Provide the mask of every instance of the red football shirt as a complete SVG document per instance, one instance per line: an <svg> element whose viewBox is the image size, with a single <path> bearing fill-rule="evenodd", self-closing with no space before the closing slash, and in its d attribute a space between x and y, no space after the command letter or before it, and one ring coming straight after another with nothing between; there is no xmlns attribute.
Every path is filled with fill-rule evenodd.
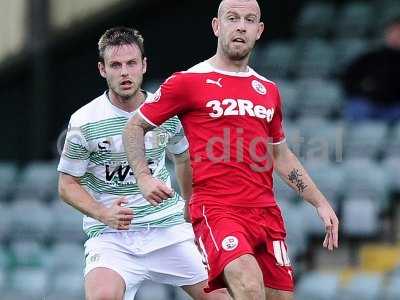
<svg viewBox="0 0 400 300"><path fill-rule="evenodd" d="M202 62L187 71L176 73L165 81L151 99L140 107L139 112L146 121L157 126L175 115L179 116L188 140L191 163L193 170L193 195L190 204L227 205L246 207L264 207L276 204L273 193L272 162L268 152L268 144L281 143L285 138L282 126L282 111L279 93L276 85L249 68L247 72L228 72L215 69L207 62Z"/></svg>

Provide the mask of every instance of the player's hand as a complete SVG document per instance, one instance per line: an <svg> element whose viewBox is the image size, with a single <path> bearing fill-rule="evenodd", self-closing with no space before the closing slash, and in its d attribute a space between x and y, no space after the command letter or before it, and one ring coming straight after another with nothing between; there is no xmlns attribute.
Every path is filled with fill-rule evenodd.
<svg viewBox="0 0 400 300"><path fill-rule="evenodd" d="M336 248L338 248L338 232L339 222L337 217L334 211L327 201L326 204L317 207L317 210L318 214L324 223L326 232L325 238L323 243L323 247L328 249L328 250L332 251Z"/></svg>
<svg viewBox="0 0 400 300"><path fill-rule="evenodd" d="M137 181L139 187L145 199L155 206L167 199L173 196L173 190L169 187L163 182L155 178L150 175L142 175Z"/></svg>
<svg viewBox="0 0 400 300"><path fill-rule="evenodd" d="M132 209L121 206L129 202L124 198L119 198L115 200L111 207L105 208L102 214L100 221L105 224L112 228L119 230L128 230L130 225L133 218L133 213Z"/></svg>

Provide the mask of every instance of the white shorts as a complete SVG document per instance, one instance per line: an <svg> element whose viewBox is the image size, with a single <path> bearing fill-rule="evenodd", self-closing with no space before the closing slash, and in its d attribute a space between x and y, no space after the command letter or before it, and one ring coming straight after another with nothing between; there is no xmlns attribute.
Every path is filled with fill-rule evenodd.
<svg viewBox="0 0 400 300"><path fill-rule="evenodd" d="M190 224L186 223L167 228L153 228L127 232L106 233L94 238L89 239L85 244L85 276L92 270L99 267L108 268L118 273L124 279L126 288L124 300L132 300L143 281L148 280L158 283L177 286L194 285L207 279L207 273L202 262L202 258L194 242ZM190 227L190 231L186 230Z"/></svg>

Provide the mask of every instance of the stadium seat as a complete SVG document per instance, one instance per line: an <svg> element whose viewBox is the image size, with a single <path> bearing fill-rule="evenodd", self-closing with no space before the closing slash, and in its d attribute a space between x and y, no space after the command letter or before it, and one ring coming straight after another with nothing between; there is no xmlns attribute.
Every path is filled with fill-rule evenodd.
<svg viewBox="0 0 400 300"><path fill-rule="evenodd" d="M295 294L295 300L338 300L337 294L339 289L340 281L339 275L334 272L329 272L315 271L304 274L297 286Z"/></svg>
<svg viewBox="0 0 400 300"><path fill-rule="evenodd" d="M357 1L359 2L354 2L346 3L341 9L337 18L336 28L335 32L340 36L353 37L358 37L367 35L374 24L373 22L375 13L371 4L367 2Z"/></svg>
<svg viewBox="0 0 400 300"><path fill-rule="evenodd" d="M343 201L341 224L342 231L346 237L355 238L368 238L377 236L381 228L380 227L381 223L379 221L379 209L377 204L374 200L367 198L353 197L355 198L348 198Z"/></svg>
<svg viewBox="0 0 400 300"><path fill-rule="evenodd" d="M342 165L345 180L344 183L343 190L346 197L367 197L372 199L377 203L380 210L386 209L389 203L389 181L388 174L386 174L381 165L373 161L366 159L355 159L347 160Z"/></svg>
<svg viewBox="0 0 400 300"><path fill-rule="evenodd" d="M335 9L333 3L329 3L321 1L319 2L308 2L304 8L301 11L296 23L295 27L297 31L297 35L305 37L312 37L316 35L323 36L327 36L333 24L332 20L335 14Z"/></svg>
<svg viewBox="0 0 400 300"><path fill-rule="evenodd" d="M51 227L51 235L53 239L60 241L78 241L82 242L85 238L85 235L82 228L83 216L80 212L68 205L58 198L52 202L50 206L52 212L54 216L53 223Z"/></svg>
<svg viewBox="0 0 400 300"><path fill-rule="evenodd" d="M174 288L175 295L174 300L191 300L192 298L184 291L182 290L184 289L178 288Z"/></svg>
<svg viewBox="0 0 400 300"><path fill-rule="evenodd" d="M386 156L395 156L400 157L400 122L397 122L393 129L389 131L389 135L386 141L384 149L384 152Z"/></svg>
<svg viewBox="0 0 400 300"><path fill-rule="evenodd" d="M4 246L0 245L0 271L3 270L5 270L9 268L13 265L14 261L14 260L8 249Z"/></svg>
<svg viewBox="0 0 400 300"><path fill-rule="evenodd" d="M306 226L307 234L309 235L318 236L322 237L325 233L325 227L322 221L318 215L316 210L315 207L308 203L304 201L299 206L298 212L302 215L304 224L305 228Z"/></svg>
<svg viewBox="0 0 400 300"><path fill-rule="evenodd" d="M385 289L385 300L396 300L400 299L400 288L399 290L400 284L400 276L391 276L393 277L389 278L387 285Z"/></svg>
<svg viewBox="0 0 400 300"><path fill-rule="evenodd" d="M11 290L21 295L21 299L43 299L48 291L49 285L49 279L45 270L38 268L18 268L12 272L10 278L10 284Z"/></svg>
<svg viewBox="0 0 400 300"><path fill-rule="evenodd" d="M48 254L49 258L47 267L50 273L55 274L65 271L82 272L84 265L84 249L82 244L74 242L61 242L53 245Z"/></svg>
<svg viewBox="0 0 400 300"><path fill-rule="evenodd" d="M399 174L400 166L400 156L397 156L393 157L387 157L383 160L382 165L382 167L389 180L389 187L391 191L396 192L400 192L400 178Z"/></svg>
<svg viewBox="0 0 400 300"><path fill-rule="evenodd" d="M301 208L302 204L289 203L286 201L279 201L279 205L281 208L283 217L284 217L287 234L287 239L288 251L290 259L293 262L299 255L304 254L307 248L308 244L307 233L308 228L306 222L304 222L304 216L301 212Z"/></svg>
<svg viewBox="0 0 400 300"><path fill-rule="evenodd" d="M6 272L5 270L1 268L1 265L0 268L0 294L3 295L7 288L7 279Z"/></svg>
<svg viewBox="0 0 400 300"><path fill-rule="evenodd" d="M48 259L48 254L42 244L37 241L31 240L27 240L17 240L13 241L10 245L10 252L14 259L13 265L14 264L19 267L33 267L37 268L39 267L43 267L47 264L46 260Z"/></svg>
<svg viewBox="0 0 400 300"><path fill-rule="evenodd" d="M302 139L301 152L305 162L320 161L342 161L343 152L343 140L344 130L341 122L333 122L322 118L314 117L303 117L297 121L296 128L300 131L300 135Z"/></svg>
<svg viewBox="0 0 400 300"><path fill-rule="evenodd" d="M361 273L354 275L346 287L342 290L340 299L345 300L351 300L355 299L360 300L374 300L381 299L381 295L383 286L383 275L378 273L367 273L361 272Z"/></svg>
<svg viewBox="0 0 400 300"><path fill-rule="evenodd" d="M49 207L42 202L35 198L27 198L23 199L16 199L11 205L9 210L12 220L12 227L13 235L19 238L30 238L41 239L43 240L49 237L49 233L53 222L53 215Z"/></svg>
<svg viewBox="0 0 400 300"><path fill-rule="evenodd" d="M305 79L297 81L297 88L299 92L298 110L301 115L305 117L328 117L339 113L342 108L343 99L341 87L337 82L333 81L317 79Z"/></svg>
<svg viewBox="0 0 400 300"><path fill-rule="evenodd" d="M362 54L369 50L369 44L366 39L356 38L342 38L334 41L334 45L336 61L335 68L335 73L340 74L344 72L346 68L349 64L351 62Z"/></svg>
<svg viewBox="0 0 400 300"><path fill-rule="evenodd" d="M343 195L342 188L344 184L344 176L343 171L340 164L337 164L326 161L311 161L307 160L305 163L305 167L311 177L321 191L329 200L334 209L338 212L339 206L339 200Z"/></svg>
<svg viewBox="0 0 400 300"><path fill-rule="evenodd" d="M373 159L378 157L381 153L387 140L387 124L383 122L369 121L358 123L350 123L346 126L348 130L346 130L345 141L344 145L345 149L345 154L347 158L360 157L364 157Z"/></svg>
<svg viewBox="0 0 400 300"><path fill-rule="evenodd" d="M0 200L9 202L11 197L10 198L10 193L15 189L15 185L18 171L15 163L2 161L1 163L0 161L0 179L1 177L0 186Z"/></svg>
<svg viewBox="0 0 400 300"><path fill-rule="evenodd" d="M280 93L283 110L284 116L285 116L285 120L287 120L294 117L297 111L298 105L297 98L298 100L298 93L296 85L294 82L286 80L279 80L275 83L277 83Z"/></svg>
<svg viewBox="0 0 400 300"><path fill-rule="evenodd" d="M276 41L272 42L265 47L258 49L254 62L255 66L263 76L274 79L279 78L286 78L290 74L292 65L294 59L295 49L291 43L286 41Z"/></svg>
<svg viewBox="0 0 400 300"><path fill-rule="evenodd" d="M9 236L12 232L12 214L10 214L10 205L6 204L0 203L0 242L4 240L9 237Z"/></svg>
<svg viewBox="0 0 400 300"><path fill-rule="evenodd" d="M83 267L80 269L76 271L66 270L64 271L60 270L52 276L51 285L51 289L48 296L45 298L51 300L51 299L55 300L84 299L84 284Z"/></svg>
<svg viewBox="0 0 400 300"><path fill-rule="evenodd" d="M306 41L298 46L297 53L295 68L297 69L296 75L304 77L315 78L319 78L321 77L326 78L333 74L335 67L335 52L333 47L330 43L323 40L317 39L312 39L307 41Z"/></svg>
<svg viewBox="0 0 400 300"><path fill-rule="evenodd" d="M173 291L172 288L168 287L169 286L149 282L145 282L140 288L135 298L135 300L161 300L170 299L170 296Z"/></svg>
<svg viewBox="0 0 400 300"><path fill-rule="evenodd" d="M26 197L32 195L34 195L40 199L46 200L53 195L56 194L57 188L58 173L57 172L57 164L54 162L32 162L25 167L21 172L21 177L20 182L17 187L16 197Z"/></svg>
<svg viewBox="0 0 400 300"><path fill-rule="evenodd" d="M274 173L274 178L273 176L274 184L274 189L275 197L276 197L278 201L291 201L297 198L298 197L297 193L286 184L283 180L277 173Z"/></svg>

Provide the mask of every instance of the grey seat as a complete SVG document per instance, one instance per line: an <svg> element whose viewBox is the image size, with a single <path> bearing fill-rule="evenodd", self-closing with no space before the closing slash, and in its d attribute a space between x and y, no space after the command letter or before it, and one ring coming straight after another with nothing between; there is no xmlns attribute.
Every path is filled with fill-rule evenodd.
<svg viewBox="0 0 400 300"><path fill-rule="evenodd" d="M372 300L381 299L381 294L383 290L383 275L378 273L365 273L361 272L361 273L354 275L341 294L342 297L339 299L348 300L356 299L361 300Z"/></svg>
<svg viewBox="0 0 400 300"><path fill-rule="evenodd" d="M68 270L62 271L61 270L53 275L51 282L51 286L50 291L46 299L60 300L75 299L84 299L84 278L82 268L81 270L75 271Z"/></svg>
<svg viewBox="0 0 400 300"><path fill-rule="evenodd" d="M368 40L360 38L341 38L334 41L335 55L336 59L336 63L335 72L339 74L343 73L347 66L355 59L370 49Z"/></svg>
<svg viewBox="0 0 400 300"><path fill-rule="evenodd" d="M6 204L0 203L0 242L4 240L9 237L12 233L13 229L12 224L12 214L10 214L10 205Z"/></svg>
<svg viewBox="0 0 400 300"><path fill-rule="evenodd" d="M339 209L339 200L343 195L342 188L345 182L345 178L341 164L337 164L326 161L306 161L305 166L306 169L309 174L323 194L329 199L332 206L337 210Z"/></svg>
<svg viewBox="0 0 400 300"><path fill-rule="evenodd" d="M367 159L351 159L353 160L348 160L343 163L343 171L345 175L345 182L343 186L343 190L346 197L364 197L369 198L375 201L380 209L381 210L385 209L388 204L389 184L389 180L381 165Z"/></svg>
<svg viewBox="0 0 400 300"><path fill-rule="evenodd" d="M356 197L352 198L351 197L343 200L342 219L342 232L348 237L363 238L367 238L376 236L379 232L380 228L379 213L379 208L376 202L369 198Z"/></svg>
<svg viewBox="0 0 400 300"><path fill-rule="evenodd" d="M370 3L366 2L359 2L351 2L344 5L340 11L337 20L337 34L340 36L354 37L365 36L370 32L373 25L374 15L375 14L373 7Z"/></svg>
<svg viewBox="0 0 400 300"><path fill-rule="evenodd" d="M0 200L5 200L9 197L11 192L15 189L15 184L18 173L17 165L13 162L1 161L0 164L0 179L1 177L0 186Z"/></svg>
<svg viewBox="0 0 400 300"><path fill-rule="evenodd" d="M295 294L295 300L334 300L338 299L337 296L340 286L340 281L339 274L333 272L331 273L319 271L313 271L304 275L298 284Z"/></svg>
<svg viewBox="0 0 400 300"><path fill-rule="evenodd" d="M49 279L45 270L38 268L17 268L11 273L10 280L10 286L11 290L21 295L21 299L43 299L47 293L49 288Z"/></svg>
<svg viewBox="0 0 400 300"><path fill-rule="evenodd" d="M290 73L294 58L295 53L295 49L291 43L287 41L276 41L272 42L265 47L261 48L257 51L257 57L255 61L257 68L261 73L268 77L273 78L286 78Z"/></svg>
<svg viewBox="0 0 400 300"><path fill-rule="evenodd" d="M82 241L86 238L82 228L83 220L83 215L77 210L68 205L58 198L52 202L50 207L54 217L53 222L51 228L51 234L52 238L56 240L69 241Z"/></svg>
<svg viewBox="0 0 400 300"><path fill-rule="evenodd" d="M396 192L400 192L400 176L398 176L398 173L400 169L400 157L395 156L393 157L387 157L382 163L382 167L389 180L389 186L390 190Z"/></svg>
<svg viewBox="0 0 400 300"><path fill-rule="evenodd" d="M392 276L389 280L385 289L385 292L386 296L385 300L396 300L400 299L400 288L399 290L400 282L400 276L398 275L396 276Z"/></svg>
<svg viewBox="0 0 400 300"><path fill-rule="evenodd" d="M36 162L32 162L25 167L21 172L21 176L20 183L17 188L17 197L25 197L33 195L41 199L46 199L57 192L57 179L58 181L57 164L54 162L42 162L38 161Z"/></svg>
<svg viewBox="0 0 400 300"><path fill-rule="evenodd" d="M286 80L278 80L277 83L280 93L284 116L285 116L285 121L286 119L294 117L297 111L299 103L298 102L298 91L296 83L292 81Z"/></svg>
<svg viewBox="0 0 400 300"><path fill-rule="evenodd" d="M165 285L148 282L145 282L140 288L135 298L135 300L160 300L171 299L172 290L173 289Z"/></svg>
<svg viewBox="0 0 400 300"><path fill-rule="evenodd" d="M49 259L47 268L51 274L56 274L69 271L69 272L82 273L84 266L84 249L82 243L72 242L61 242L53 245L53 246L48 252Z"/></svg>
<svg viewBox="0 0 400 300"><path fill-rule="evenodd" d="M329 80L313 79L305 79L297 81L297 87L299 91L298 110L301 115L307 117L328 117L337 114L342 110L343 100L343 92L340 86L337 82Z"/></svg>
<svg viewBox="0 0 400 300"><path fill-rule="evenodd" d="M303 77L318 78L322 77L325 78L333 74L335 67L335 50L332 44L323 40L319 39L312 39L299 44L297 51L296 65L297 75Z"/></svg>
<svg viewBox="0 0 400 300"><path fill-rule="evenodd" d="M385 144L384 151L384 152L386 156L395 156L400 157L400 122L398 122L389 132L387 140Z"/></svg>
<svg viewBox="0 0 400 300"><path fill-rule="evenodd" d="M316 35L323 36L327 35L330 31L333 25L332 21L331 21L335 14L335 8L333 3L329 3L321 1L319 2L309 2L305 5L301 11L296 23L295 27L298 35L306 37L311 37Z"/></svg>
<svg viewBox="0 0 400 300"><path fill-rule="evenodd" d="M46 266L47 253L45 249L42 244L37 241L24 239L22 240L17 240L13 241L10 245L10 249L11 253L14 257L14 263L17 267L28 268L37 268Z"/></svg>
<svg viewBox="0 0 400 300"><path fill-rule="evenodd" d="M349 123L346 127L348 128L344 143L346 158L363 157L373 159L377 157L383 150L386 143L388 130L387 129L387 124L384 122L368 121L364 121L366 122L356 123L357 124Z"/></svg>
<svg viewBox="0 0 400 300"><path fill-rule="evenodd" d="M23 199L18 199L14 201L11 205L9 210L12 220L13 235L22 238L28 238L45 239L49 237L49 233L53 222L53 216L51 211L49 207L42 202L35 198L27 198Z"/></svg>

